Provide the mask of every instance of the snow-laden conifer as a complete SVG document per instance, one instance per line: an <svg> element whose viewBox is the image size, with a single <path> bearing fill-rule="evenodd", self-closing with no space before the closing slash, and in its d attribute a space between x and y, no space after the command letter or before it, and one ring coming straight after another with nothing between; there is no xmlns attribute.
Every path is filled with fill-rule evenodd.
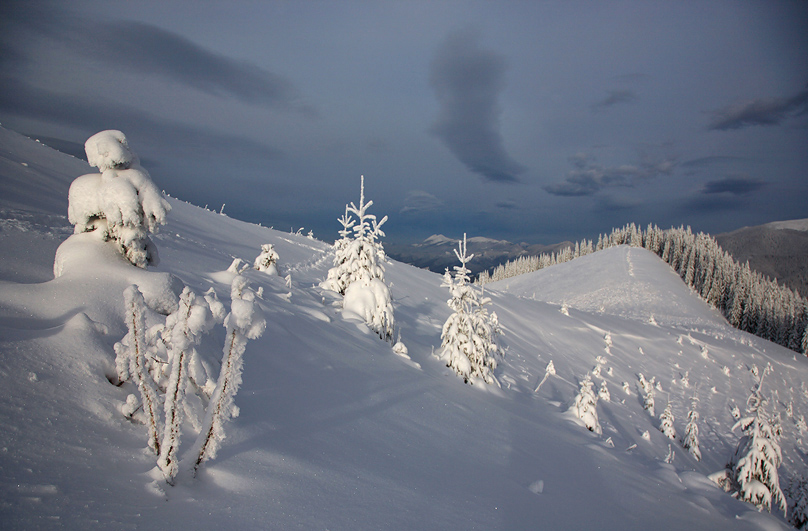
<svg viewBox="0 0 808 531"><path fill-rule="evenodd" d="M442 342L439 357L467 383L473 383L471 378L478 377L490 384L496 381L493 372L497 365L496 354L501 353L496 342L496 337L500 332L495 313L489 314L484 306L491 301L479 294L474 285L470 283L469 270L466 265L474 256L467 255L466 234L454 252L461 265L454 267L454 276L446 269L442 286L449 289L451 296L447 303L453 312L444 324L441 336Z"/></svg>
<svg viewBox="0 0 808 531"><path fill-rule="evenodd" d="M691 408L688 414L688 421L682 439L682 445L697 461L701 461L701 453L699 445L699 431L698 424L699 414L696 409L697 399L692 400Z"/></svg>
<svg viewBox="0 0 808 531"><path fill-rule="evenodd" d="M610 392L609 391L606 380L602 380L598 393L598 398L606 402L610 402L611 400Z"/></svg>
<svg viewBox="0 0 808 531"><path fill-rule="evenodd" d="M764 377L770 370L768 366L759 379L755 388L747 401L749 416L742 418L733 426L733 430L738 427L743 431L743 435L728 466L730 479L739 499L753 504L760 510L771 511L772 502L776 503L783 512L787 511L785 497L779 484L778 468L783 460L778 440L777 431L772 425L765 410L765 400L761 390ZM753 374L757 375L757 369L753 366Z"/></svg>
<svg viewBox="0 0 808 531"><path fill-rule="evenodd" d="M808 478L804 477L796 477L790 483L786 491L787 496L789 500L789 507L790 521L798 530L803 531L808 530Z"/></svg>
<svg viewBox="0 0 808 531"><path fill-rule="evenodd" d="M178 471L178 463L177 454L181 438L181 425L185 411L185 398L189 379L188 370L188 360L196 354L195 347L201 340L203 334L210 330L214 323L214 319L205 298L197 296L186 286L180 297L178 309L167 317L163 335L168 346L170 375L166 388L164 405L165 423L159 457L157 463L168 483L172 483Z"/></svg>
<svg viewBox="0 0 808 531"><path fill-rule="evenodd" d="M646 380L643 374L639 372L638 377L639 384L643 395L643 408L648 411L651 416L655 416L655 390L654 392L655 377L652 377L650 381Z"/></svg>
<svg viewBox="0 0 808 531"><path fill-rule="evenodd" d="M191 452L192 466L194 475L202 463L215 457L219 447L225 436L224 423L231 418L238 415L238 409L234 402L234 398L242 381L241 377L243 368L243 356L248 339L256 339L262 335L266 327L266 322L255 300L255 293L249 288L247 279L238 274L233 280L231 286L231 310L225 319L226 336L220 372L217 384L209 401L202 429Z"/></svg>
<svg viewBox="0 0 808 531"><path fill-rule="evenodd" d="M142 294L135 285L131 285L124 290L125 316L128 333L121 342L115 345L116 357L116 365L119 381L123 382L131 379L139 391L148 430L148 445L156 454L160 455L160 446L162 435L160 416L160 401L154 380L148 369L146 332L145 328L145 302Z"/></svg>
<svg viewBox="0 0 808 531"><path fill-rule="evenodd" d="M385 255L383 247L379 239L385 235L381 227L387 220L386 216L379 221L367 211L374 201L365 202L364 189L364 176L361 180L359 206L352 203L346 207L346 214L339 220L343 228L340 232L341 237L334 245L335 252L334 265L328 272L326 280L321 283L321 287L343 294L343 309L346 316L352 315L364 320L382 339L390 340L393 335L395 324L390 288L384 281L384 265Z"/></svg>
<svg viewBox="0 0 808 531"><path fill-rule="evenodd" d="M580 384L580 389L574 400L570 410L575 416L583 421L585 426L591 431L598 434L602 433L601 427L598 420L597 409L597 403L598 399L593 390L593 384L591 376L588 372Z"/></svg>
<svg viewBox="0 0 808 531"><path fill-rule="evenodd" d="M663 412L660 416L660 421L659 430L667 437L672 440L676 440L676 432L674 426L674 417L671 404L668 402Z"/></svg>
<svg viewBox="0 0 808 531"><path fill-rule="evenodd" d="M89 164L97 168L101 173L84 175L75 179L70 187L68 197L68 219L74 226L75 233L98 231L104 241L112 240L129 262L139 267L157 263L158 259L156 249L147 234L154 231L165 222L171 207L151 180L147 171L140 166L138 158L130 148L124 134L119 131L109 130L92 135L84 144Z"/></svg>
<svg viewBox="0 0 808 531"><path fill-rule="evenodd" d="M254 269L261 271L269 275L277 275L278 272L276 264L279 258L279 256L275 250L273 244L263 244L261 247L261 253L256 258L254 262Z"/></svg>

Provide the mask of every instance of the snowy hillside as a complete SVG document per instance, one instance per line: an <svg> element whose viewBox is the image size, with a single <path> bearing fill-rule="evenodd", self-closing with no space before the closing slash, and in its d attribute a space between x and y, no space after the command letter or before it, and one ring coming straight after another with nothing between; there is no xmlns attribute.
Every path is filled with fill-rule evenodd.
<svg viewBox="0 0 808 531"><path fill-rule="evenodd" d="M392 284L396 321L409 354L397 354L362 322L342 318L339 297L318 287L332 265L333 251L326 243L237 221L172 198L168 222L154 239L161 263L144 271L130 265L103 246L74 247L59 279L50 273L57 247L72 231L65 218L67 186L90 167L0 128L0 501L0 527L12 529L445 529L788 529L781 512L763 513L723 492L706 476L724 468L740 439L732 413L736 405L743 414L754 380L750 368L773 366L762 387L770 414L779 413L782 427L780 483L808 473L804 416L808 414L808 358L736 330L695 296L661 260L640 248L618 247L485 287L502 326L507 353L495 372L500 385L466 384L432 355L450 311L440 275L390 260L385 277ZM268 324L262 338L247 343L243 383L235 399L241 414L225 426L226 437L216 459L205 463L196 479L182 474L173 488L164 482L147 447L145 426L126 419L121 412L132 385L114 386L115 344L125 335L123 289L133 282L154 302L173 297L184 283L200 295L211 287L228 307L234 257L251 263L265 243L272 243L279 256L279 277L247 269L253 288L264 288L259 303ZM694 396L698 398L701 462L659 431L659 416L669 401L680 435ZM610 397L597 403L602 435L591 433L568 410L587 372L598 387L605 380ZM655 379L656 416L645 410L638 374ZM207 364L216 366L224 334L219 326L202 353ZM194 427L187 422L180 454L187 452L194 437ZM556 372L534 393L552 360Z"/></svg>

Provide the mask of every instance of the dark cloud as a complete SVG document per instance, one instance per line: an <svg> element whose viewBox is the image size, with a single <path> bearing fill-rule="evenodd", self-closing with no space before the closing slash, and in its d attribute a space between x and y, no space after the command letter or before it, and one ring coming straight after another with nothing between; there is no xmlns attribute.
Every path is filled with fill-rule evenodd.
<svg viewBox="0 0 808 531"><path fill-rule="evenodd" d="M511 158L505 151L499 129L499 118L501 111L497 103L498 96L504 87L505 59L497 53L480 49L478 34L470 31L452 33L439 48L432 62L430 80L440 106L438 119L431 130L468 169L490 181L501 182L518 182L517 176L526 169Z"/></svg>
<svg viewBox="0 0 808 531"><path fill-rule="evenodd" d="M504 200L497 203L496 206L501 209L510 210L514 210L518 209L518 206L516 202L512 200Z"/></svg>
<svg viewBox="0 0 808 531"><path fill-rule="evenodd" d="M633 91L626 89L622 89L620 90L614 90L608 91L608 96L605 98L592 105L592 112L596 113L602 111L615 105L633 102L637 100L637 96Z"/></svg>
<svg viewBox="0 0 808 531"><path fill-rule="evenodd" d="M712 112L713 118L709 126L710 130L727 130L759 125L777 125L789 116L808 113L808 87L790 98L761 98L734 104Z"/></svg>
<svg viewBox="0 0 808 531"><path fill-rule="evenodd" d="M444 202L433 195L427 192L419 190L412 190L407 193L405 199L405 205L400 211L400 213L408 213L425 212L437 210L444 206Z"/></svg>
<svg viewBox="0 0 808 531"><path fill-rule="evenodd" d="M280 151L250 139L217 133L154 118L142 111L111 101L55 92L38 88L16 79L0 76L0 110L3 114L37 120L48 123L65 125L76 129L87 136L104 129L120 129L131 139L139 137L152 144L171 151L202 158L225 153L230 157L245 157L262 160L273 160L283 156Z"/></svg>
<svg viewBox="0 0 808 531"><path fill-rule="evenodd" d="M250 104L295 110L310 115L316 115L316 110L301 101L299 90L286 78L261 68L252 63L225 56L203 47L182 36L149 24L133 21L111 21L80 18L56 5L53 10L44 10L40 7L20 4L9 16L16 25L8 24L23 39L28 38L23 29L53 39L58 47L64 47L85 58L105 63L115 71L125 71L160 77L219 97L231 97ZM2 46L3 62L23 66L26 55L25 46L3 38Z"/></svg>
<svg viewBox="0 0 808 531"><path fill-rule="evenodd" d="M727 194L718 194L714 195L704 195L694 196L686 199L683 205L684 210L691 212L701 213L705 212L707 213L719 211L733 211L748 210L747 203L734 196Z"/></svg>
<svg viewBox="0 0 808 531"><path fill-rule="evenodd" d="M610 195L603 195L597 198L597 202L595 206L595 211L608 212L613 212L631 210L635 209L643 204L640 200L635 198L622 196L618 197Z"/></svg>
<svg viewBox="0 0 808 531"><path fill-rule="evenodd" d="M745 195L760 189L766 184L762 181L746 177L731 177L723 179L706 182L701 193L708 194L718 194L727 193L735 195Z"/></svg>
<svg viewBox="0 0 808 531"><path fill-rule="evenodd" d="M707 156L683 162L679 165L683 168L688 169L719 166L741 162L750 160L744 157L728 156Z"/></svg>
<svg viewBox="0 0 808 531"><path fill-rule="evenodd" d="M586 154L577 154L569 160L574 167L566 176L562 182L544 186L544 190L551 194L561 196L586 196L593 195L603 189L613 187L633 187L639 182L651 179L661 175L666 175L671 173L675 165L673 160L665 160L658 162L645 162L638 165L623 165L615 167L603 167L595 163Z"/></svg>

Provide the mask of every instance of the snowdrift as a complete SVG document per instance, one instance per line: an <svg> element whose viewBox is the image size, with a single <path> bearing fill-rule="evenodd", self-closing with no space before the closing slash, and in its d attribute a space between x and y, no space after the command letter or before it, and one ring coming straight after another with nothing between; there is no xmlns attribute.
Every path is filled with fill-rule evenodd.
<svg viewBox="0 0 808 531"><path fill-rule="evenodd" d="M161 258L160 266L141 270L95 256L54 280L51 271L57 245L71 232L65 218L67 189L72 179L90 170L87 165L0 128L0 414L0 520L5 528L146 529L184 528L217 529L569 529L595 527L606 529L787 529L783 515L762 513L720 491L706 476L723 468L739 440L731 410L744 407L753 382L750 367L774 366L764 390L783 424L781 481L806 473L805 436L797 421L808 412L808 359L733 329L686 288L657 258L640 249L616 248L487 287L504 332L505 355L495 372L501 386L467 385L433 356L449 311L439 275L393 261L386 265L405 354L397 354L362 322L343 319L339 298L319 287L334 257L326 243L249 224L172 199L167 225L153 239ZM113 344L124 336L122 289L129 283L167 295L183 284L200 294L211 288L229 305L230 264L237 257L250 264L269 242L279 255L277 276L251 270L245 273L255 288L264 288L259 304L268 322L264 336L246 346L244 382L235 399L241 414L226 427L227 435L216 459L205 464L197 478L165 485L146 446L146 427L125 419L119 410L130 390L109 383L114 370ZM670 402L680 434L693 396L698 397L702 459L700 463L658 430L659 419L648 414L638 391L638 374L656 378L658 413ZM597 402L602 435L593 434L567 412L582 379L598 365L612 400ZM551 360L557 372L534 392Z"/></svg>

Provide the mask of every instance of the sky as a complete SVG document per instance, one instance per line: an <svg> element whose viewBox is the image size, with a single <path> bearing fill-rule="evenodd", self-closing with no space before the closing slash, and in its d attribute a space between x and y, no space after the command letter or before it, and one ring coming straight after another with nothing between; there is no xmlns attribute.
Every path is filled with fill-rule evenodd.
<svg viewBox="0 0 808 531"><path fill-rule="evenodd" d="M0 125L80 155L85 139L102 129L121 129L157 185L173 196L277 229L312 231L319 239L334 241L346 203L359 201L360 174L365 176L365 197L374 201L369 212L390 218L383 228L389 241L406 244L439 233L452 237L467 235L545 244L591 237L630 222L666 227L684 225L713 234L778 220L808 218L808 3L772 1L566 1L257 1L205 2L85 0L54 2L5 0L0 7Z"/></svg>

